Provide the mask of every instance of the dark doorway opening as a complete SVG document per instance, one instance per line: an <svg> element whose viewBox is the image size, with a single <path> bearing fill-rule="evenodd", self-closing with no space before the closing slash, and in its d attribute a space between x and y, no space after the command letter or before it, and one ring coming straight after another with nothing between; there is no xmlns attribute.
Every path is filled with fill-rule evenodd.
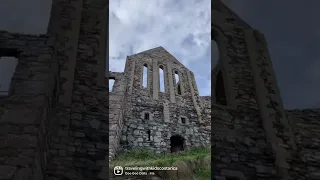
<svg viewBox="0 0 320 180"><path fill-rule="evenodd" d="M171 136L170 140L171 144L171 153L184 151L185 145L185 140L182 136L178 135L173 135L175 136Z"/></svg>

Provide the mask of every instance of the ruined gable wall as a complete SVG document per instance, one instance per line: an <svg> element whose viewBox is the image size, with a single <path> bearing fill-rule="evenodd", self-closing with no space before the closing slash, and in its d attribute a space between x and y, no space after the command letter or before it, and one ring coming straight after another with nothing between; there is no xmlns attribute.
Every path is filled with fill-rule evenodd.
<svg viewBox="0 0 320 180"><path fill-rule="evenodd" d="M107 85L100 83L105 81L105 70L104 66L106 59L105 53L106 49L105 39L106 35L107 2L96 0L60 1L60 7L55 10L60 10L61 19L58 18L58 28L67 28L60 31L65 33L58 34L56 48L60 50L60 55L64 60L61 66L61 77L64 81L64 85L61 89L62 96L59 97L63 99L60 104L58 114L60 122L58 131L52 139L52 143L50 144L51 156L47 170L47 177L51 179L71 179L75 178L84 179L108 179L108 156L109 142L108 111L108 92ZM103 77L99 76L103 73Z"/></svg>
<svg viewBox="0 0 320 180"><path fill-rule="evenodd" d="M179 134L185 137L187 147L202 145L198 142L202 142L205 145L210 143L210 132L199 129L198 116L194 106L194 102L191 95L190 75L191 73L162 48L156 48L128 57L127 64L131 64L126 73L129 74L128 78L129 90L132 82L132 93L128 97L128 102L130 109L126 109L127 113L125 117L121 145L124 151L136 147L146 147L158 153L170 151L170 138L172 135ZM180 80L182 83L182 95L177 95L173 85L175 81L173 72L177 69L180 73ZM158 79L159 77L159 66L162 65L164 70L165 84L165 93L159 92L160 83ZM148 88L142 89L142 74L144 64L148 64ZM150 120L144 120L144 112L150 113ZM181 122L181 116L187 120L186 125ZM150 141L148 138L148 129L152 135Z"/></svg>
<svg viewBox="0 0 320 180"><path fill-rule="evenodd" d="M298 158L290 164L293 168L294 166L293 171L297 171L301 175L300 179L320 179L320 155L319 151L320 147L320 109L304 109L302 110L287 110L286 112L290 121L290 123L293 127L293 129L298 148Z"/></svg>
<svg viewBox="0 0 320 180"><path fill-rule="evenodd" d="M218 7L213 7L212 16L212 20L214 37L218 44L223 77L225 78L227 98L229 105L239 110L244 108L247 111L257 111L261 118L260 120L265 133L265 137L270 145L275 156L274 163L277 169L278 176L284 179L299 179L299 174L294 172L289 163L296 158L296 146L291 127L285 114L280 94L268 49L266 41L263 34L257 30L253 29L241 20L224 5L220 1L216 0L214 4Z"/></svg>
<svg viewBox="0 0 320 180"><path fill-rule="evenodd" d="M214 161L212 165L212 170L214 173L214 179L221 179L227 177L237 177L240 179L276 179L276 172L274 164L274 158L270 144L267 142L265 133L259 111L256 96L256 92L252 69L249 59L248 49L246 43L245 30L249 27L239 22L232 14L220 11L221 7L214 7L212 12L213 34L214 39L217 43L219 51L220 65L224 81L227 101L227 106L216 105L212 102L211 112L212 140L212 154ZM213 74L212 80L215 80L216 76Z"/></svg>
<svg viewBox="0 0 320 180"><path fill-rule="evenodd" d="M46 166L48 146L49 142L48 134L50 129L52 111L51 109L54 103L55 95L53 91L58 73L58 65L54 51L47 43L48 38L42 35L38 36L13 33L2 31L0 33L0 48L11 48L18 49L20 52L18 59L18 64L13 75L11 85L11 90L3 105L3 110L0 114L0 126L1 138L0 146L1 152L0 169L0 179L7 179L16 178L19 179L41 179L45 173L43 167Z"/></svg>

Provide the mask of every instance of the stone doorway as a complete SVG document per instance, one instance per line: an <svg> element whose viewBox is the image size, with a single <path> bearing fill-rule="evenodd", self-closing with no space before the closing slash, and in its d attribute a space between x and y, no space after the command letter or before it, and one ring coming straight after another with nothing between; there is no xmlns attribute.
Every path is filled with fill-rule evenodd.
<svg viewBox="0 0 320 180"><path fill-rule="evenodd" d="M175 136L171 136L170 141L171 145L170 143L171 147L171 153L174 153L184 151L185 147L185 140L182 136L178 135L173 135Z"/></svg>

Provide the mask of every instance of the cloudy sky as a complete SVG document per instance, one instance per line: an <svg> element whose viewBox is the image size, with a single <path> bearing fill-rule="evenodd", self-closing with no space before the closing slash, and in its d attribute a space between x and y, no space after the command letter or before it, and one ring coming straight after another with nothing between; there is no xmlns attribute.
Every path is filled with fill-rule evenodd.
<svg viewBox="0 0 320 180"><path fill-rule="evenodd" d="M182 1L172 0L155 0L151 2L147 0L119 0L110 2L110 42L109 56L110 71L123 71L125 56L133 54L159 46L162 46L195 73L201 95L210 95L210 56L217 56L210 53L210 0L186 0ZM303 1L299 0L283 1L271 0L267 1L245 0L223 0L229 7L253 27L265 33L267 39L283 100L286 108L297 108L320 107L320 60L320 51L318 50L320 41L320 24L318 20L320 13L317 9L320 5L319 0L309 0ZM27 4L25 0L2 0L0 8L0 29L34 34L45 33L48 22L51 2L47 0L29 0ZM13 65L0 59L0 81L4 90L10 75L10 69Z"/></svg>
<svg viewBox="0 0 320 180"><path fill-rule="evenodd" d="M126 56L134 54L160 46L164 47L168 51L195 74L199 90L201 95L210 95L211 91L211 80L210 75L211 67L211 8L210 4L211 0L186 0L182 1L174 0L118 0L116 1L110 1L109 16L109 44L109 67L111 71L123 71L125 63Z"/></svg>

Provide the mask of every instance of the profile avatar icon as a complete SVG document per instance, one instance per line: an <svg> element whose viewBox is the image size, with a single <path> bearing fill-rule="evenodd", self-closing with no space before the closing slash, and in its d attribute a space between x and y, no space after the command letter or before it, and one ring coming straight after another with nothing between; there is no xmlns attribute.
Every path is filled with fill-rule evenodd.
<svg viewBox="0 0 320 180"><path fill-rule="evenodd" d="M121 166L117 166L115 167L114 168L114 175L122 175L123 173L123 168Z"/></svg>

